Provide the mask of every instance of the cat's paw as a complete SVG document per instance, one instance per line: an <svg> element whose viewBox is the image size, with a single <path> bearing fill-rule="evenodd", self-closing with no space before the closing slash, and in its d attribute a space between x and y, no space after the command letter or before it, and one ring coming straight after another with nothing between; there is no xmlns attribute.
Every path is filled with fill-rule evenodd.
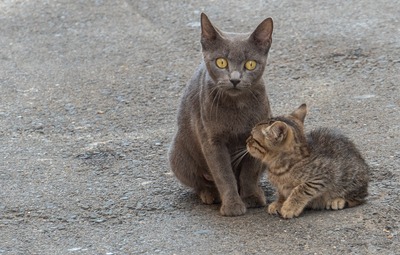
<svg viewBox="0 0 400 255"><path fill-rule="evenodd" d="M225 203L223 202L221 207L220 210L221 215L226 216L239 216L245 214L246 210L246 206L241 200L237 200L239 201Z"/></svg>
<svg viewBox="0 0 400 255"><path fill-rule="evenodd" d="M280 212L282 205L282 204L276 201L273 202L269 205L267 210L269 214L276 214L280 213Z"/></svg>
<svg viewBox="0 0 400 255"><path fill-rule="evenodd" d="M210 204L219 203L220 201L219 196L209 190L203 190L199 192L199 196L203 203L208 205Z"/></svg>
<svg viewBox="0 0 400 255"><path fill-rule="evenodd" d="M249 196L243 197L242 198L242 199L246 205L247 208L253 208L262 207L266 206L266 198L262 189L260 188L253 194Z"/></svg>
<svg viewBox="0 0 400 255"><path fill-rule="evenodd" d="M255 208L262 207L266 206L266 201L265 197L252 196L243 199L245 204L247 208Z"/></svg>
<svg viewBox="0 0 400 255"><path fill-rule="evenodd" d="M303 209L303 208L296 207L291 205L290 204L285 202L285 204L284 202L280 211L280 215L284 218L287 219L291 219L291 218L299 216L302 213Z"/></svg>
<svg viewBox="0 0 400 255"><path fill-rule="evenodd" d="M326 209L339 210L344 208L346 204L346 200L342 198L335 198L335 199L327 201L326 205Z"/></svg>

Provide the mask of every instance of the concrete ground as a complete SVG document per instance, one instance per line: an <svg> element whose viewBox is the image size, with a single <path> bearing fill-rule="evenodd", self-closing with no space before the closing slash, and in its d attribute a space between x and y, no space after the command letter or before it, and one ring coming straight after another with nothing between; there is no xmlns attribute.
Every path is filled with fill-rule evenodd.
<svg viewBox="0 0 400 255"><path fill-rule="evenodd" d="M400 5L389 0L339 1L195 1L115 0L70 1L66 0L42 1L3 0L0 7L0 254L294 254L400 254L399 228L400 224L400 113ZM219 216L218 205L204 206L193 193L178 182L170 172L166 155L176 124L176 111L183 88L200 61L199 16L204 11L214 23L225 31L250 32L266 17L274 18L273 42L265 77L274 114L286 113L305 101L311 108L306 124L308 130L320 126L338 127L353 139L373 169L368 202L360 207L338 211L307 211L298 219L285 220L267 214L264 209L250 209L245 216L230 218ZM272 189L264 178L263 184L269 203L272 199Z"/></svg>

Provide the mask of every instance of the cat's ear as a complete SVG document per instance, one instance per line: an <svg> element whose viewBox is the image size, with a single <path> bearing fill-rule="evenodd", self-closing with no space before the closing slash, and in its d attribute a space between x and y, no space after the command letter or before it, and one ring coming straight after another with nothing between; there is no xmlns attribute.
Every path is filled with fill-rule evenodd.
<svg viewBox="0 0 400 255"><path fill-rule="evenodd" d="M201 14L201 43L204 49L208 48L208 46L214 45L216 40L220 37L219 31L214 27L208 18L206 14L202 13Z"/></svg>
<svg viewBox="0 0 400 255"><path fill-rule="evenodd" d="M277 142L280 142L284 141L287 135L288 129L288 127L286 123L280 121L276 121L278 122L274 122L269 128L269 132L272 134L272 138Z"/></svg>
<svg viewBox="0 0 400 255"><path fill-rule="evenodd" d="M268 53L269 48L270 48L272 42L273 22L271 18L268 18L261 22L255 30L251 35L249 39L249 40L266 53Z"/></svg>
<svg viewBox="0 0 400 255"><path fill-rule="evenodd" d="M294 117L298 119L303 123L307 113L307 108L306 104L302 104L300 107L290 114Z"/></svg>

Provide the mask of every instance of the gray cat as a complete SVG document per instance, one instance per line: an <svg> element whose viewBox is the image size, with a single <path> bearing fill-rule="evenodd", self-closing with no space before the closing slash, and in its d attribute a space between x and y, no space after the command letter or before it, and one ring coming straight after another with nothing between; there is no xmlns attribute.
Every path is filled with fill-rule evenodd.
<svg viewBox="0 0 400 255"><path fill-rule="evenodd" d="M201 45L204 59L187 85L183 95L178 113L178 129L169 152L170 166L177 178L184 184L194 189L204 204L221 203L220 213L225 216L234 216L243 215L246 211L246 207L257 207L266 205L265 195L259 184L260 179L264 168L259 161L247 155L240 154L245 146L247 138L253 126L263 118L271 116L271 112L262 75L266 65L267 57L272 41L273 22L271 18L266 19L250 34L243 34L222 32L212 24L206 15L201 13Z"/></svg>
<svg viewBox="0 0 400 255"><path fill-rule="evenodd" d="M277 188L277 200L269 205L268 210L270 214L279 214L284 218L292 218L300 215L305 208L320 209L331 209L335 210L342 209L346 206L352 207L363 203L368 194L369 168L357 148L348 138L337 131L325 128L320 128L312 131L305 135L304 130L304 121L308 107L304 104L289 115L276 117L260 123L254 127L247 141L247 148L250 154L268 165L268 180Z"/></svg>

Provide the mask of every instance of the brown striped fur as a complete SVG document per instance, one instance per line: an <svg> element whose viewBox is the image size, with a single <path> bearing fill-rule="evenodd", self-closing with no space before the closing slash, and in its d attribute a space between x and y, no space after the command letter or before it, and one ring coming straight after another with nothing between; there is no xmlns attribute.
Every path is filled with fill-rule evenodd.
<svg viewBox="0 0 400 255"><path fill-rule="evenodd" d="M257 124L252 130L251 135L247 140L247 150L254 157L259 159L268 166L268 178L277 191L277 200L269 205L268 210L270 214L279 214L284 218L292 218L300 215L305 208L320 209L342 209L347 206L352 207L363 203L368 194L369 168L355 145L346 137L335 130L324 128L316 129L305 135L304 130L304 120L307 113L307 108L305 103L289 115L272 118L265 122Z"/></svg>

